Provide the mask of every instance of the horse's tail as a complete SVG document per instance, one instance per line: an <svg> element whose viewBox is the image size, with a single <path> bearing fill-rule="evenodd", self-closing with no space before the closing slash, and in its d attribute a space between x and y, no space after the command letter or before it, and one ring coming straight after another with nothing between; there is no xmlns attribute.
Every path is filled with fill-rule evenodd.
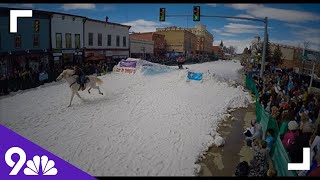
<svg viewBox="0 0 320 180"><path fill-rule="evenodd" d="M97 77L96 78L96 82L99 86L100 85L104 82L102 80Z"/></svg>

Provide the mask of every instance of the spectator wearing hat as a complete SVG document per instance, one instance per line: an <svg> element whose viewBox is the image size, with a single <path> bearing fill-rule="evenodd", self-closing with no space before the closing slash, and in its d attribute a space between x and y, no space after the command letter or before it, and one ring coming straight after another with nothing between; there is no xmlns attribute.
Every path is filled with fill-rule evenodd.
<svg viewBox="0 0 320 180"><path fill-rule="evenodd" d="M305 133L312 134L314 129L310 119L309 118L308 114L306 113L308 112L305 112L301 114L301 118L300 129L302 133Z"/></svg>
<svg viewBox="0 0 320 180"><path fill-rule="evenodd" d="M289 149L292 144L294 144L296 138L299 134L299 130L298 132L299 127L298 123L295 121L291 121L288 123L288 127L289 131L285 133L284 138L283 137L282 142L285 148L288 149Z"/></svg>

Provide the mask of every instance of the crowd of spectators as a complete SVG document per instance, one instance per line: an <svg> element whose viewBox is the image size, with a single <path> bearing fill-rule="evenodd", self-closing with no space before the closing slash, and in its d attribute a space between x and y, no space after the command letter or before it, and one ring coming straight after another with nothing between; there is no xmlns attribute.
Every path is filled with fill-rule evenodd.
<svg viewBox="0 0 320 180"><path fill-rule="evenodd" d="M13 69L12 73L8 73L6 74L0 75L0 96L10 94L11 92L15 92L20 90L24 90L37 87L46 83L54 81L65 68L73 69L73 65L69 65L62 67L57 65L51 72L48 66L42 68L38 68L42 70L36 70L30 67L22 68L17 68ZM79 65L83 70L86 75L97 74L98 76L104 74L108 71L108 67L106 63L102 62L98 63L84 63Z"/></svg>
<svg viewBox="0 0 320 180"><path fill-rule="evenodd" d="M284 69L267 67L262 79L259 76L259 67L254 66L247 70L247 75L252 76L260 96L258 98L265 112L269 113L272 119L276 120L280 138L289 158L291 163L303 163L303 147L310 147L311 151L311 166L309 171L297 171L298 176L320 176L320 127L319 123L320 119L319 115L320 107L320 95L308 93L308 84L296 73L291 69ZM277 175L274 169L269 169L268 157L276 139L275 134L276 129L268 128L264 136L260 124L252 120L251 126L245 133L245 139L248 146L251 146L254 151L254 158L247 167L247 171L246 176L268 176L268 172L274 171L270 174ZM239 169L244 169L242 172L246 172L242 162L237 169L236 175L241 173Z"/></svg>

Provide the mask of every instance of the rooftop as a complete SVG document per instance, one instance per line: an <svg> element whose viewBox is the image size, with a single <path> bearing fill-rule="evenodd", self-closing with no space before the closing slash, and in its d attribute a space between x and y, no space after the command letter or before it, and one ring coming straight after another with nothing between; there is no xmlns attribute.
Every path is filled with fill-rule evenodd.
<svg viewBox="0 0 320 180"><path fill-rule="evenodd" d="M131 26L124 25L122 24L109 22L98 20L93 19L85 17L86 16L81 16L77 15L64 13L49 11L40 10L36 10L32 9L34 11L32 12L39 13L43 13L49 15L58 14L68 16L83 18L88 20L104 23L105 23L119 26L128 27L130 30ZM0 12L6 12L12 10L29 10L31 9L23 8L12 8L0 7Z"/></svg>

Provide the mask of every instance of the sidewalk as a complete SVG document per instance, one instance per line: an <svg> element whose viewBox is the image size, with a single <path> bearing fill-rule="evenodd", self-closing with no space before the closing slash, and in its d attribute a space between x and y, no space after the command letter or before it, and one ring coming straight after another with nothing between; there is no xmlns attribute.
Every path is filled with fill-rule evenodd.
<svg viewBox="0 0 320 180"><path fill-rule="evenodd" d="M198 162L201 166L201 170L198 176L233 176L237 165L242 161L250 161L253 157L253 153L251 149L245 144L243 132L244 132L246 128L251 126L250 124L251 120L256 118L255 109L255 104L250 104L248 108L242 108L238 109L231 113L232 116L236 118L236 120L232 121L231 118L225 122L222 122L219 128L218 132L224 137L226 142L223 147L216 147L214 146L210 148L205 156L205 159L201 160Z"/></svg>

